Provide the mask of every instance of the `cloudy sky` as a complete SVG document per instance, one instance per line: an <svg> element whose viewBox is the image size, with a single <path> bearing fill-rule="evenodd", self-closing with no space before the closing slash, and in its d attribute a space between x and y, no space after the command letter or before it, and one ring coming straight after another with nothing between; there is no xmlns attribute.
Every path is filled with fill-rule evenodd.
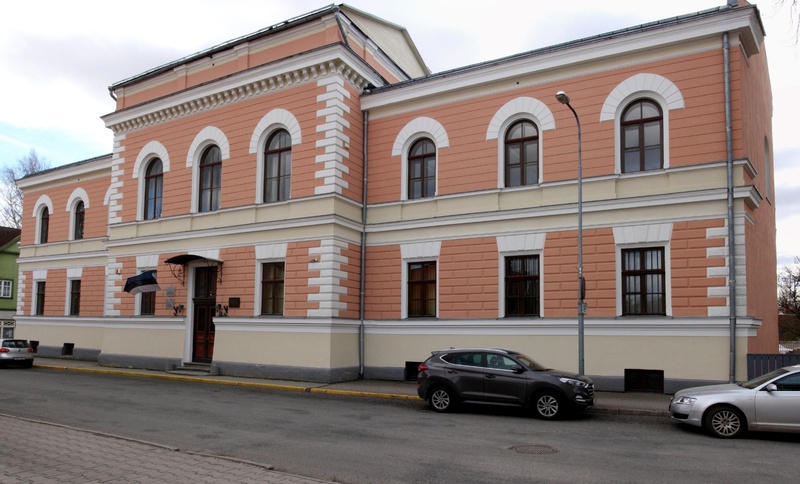
<svg viewBox="0 0 800 484"><path fill-rule="evenodd" d="M90 0L28 0L4 3L0 27L0 165L13 164L33 148L54 167L111 152L112 136L99 118L115 109L107 86L144 71L329 4L331 0L146 0L124 4ZM557 2L538 0L350 0L345 3L407 28L425 61L434 72L467 65L635 25L723 5L726 0L674 0L663 2L574 0ZM778 212L778 265L790 264L800 253L800 125L796 122L800 99L800 47L795 40L795 27L787 0L764 0L758 4L767 34L767 48L775 106L773 124L775 171Z"/></svg>

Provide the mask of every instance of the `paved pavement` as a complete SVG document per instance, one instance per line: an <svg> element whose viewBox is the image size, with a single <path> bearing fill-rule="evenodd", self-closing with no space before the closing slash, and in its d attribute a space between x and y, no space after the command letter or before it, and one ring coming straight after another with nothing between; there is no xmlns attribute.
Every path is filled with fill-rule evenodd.
<svg viewBox="0 0 800 484"><path fill-rule="evenodd" d="M0 484L43 483L221 483L305 484L327 482L274 471L272 466L216 456L188 452L166 446L53 424L14 417L0 413L0 427L3 435L21 435L20 447L3 447L0 457ZM230 377L217 375L194 375L172 372L103 367L94 362L76 360L68 358L36 358L34 367L54 370L90 372L211 384L243 386L289 391L336 394L345 396L418 400L415 383L368 380L330 384ZM668 395L637 393L597 392L595 406L589 412L656 416L667 417Z"/></svg>

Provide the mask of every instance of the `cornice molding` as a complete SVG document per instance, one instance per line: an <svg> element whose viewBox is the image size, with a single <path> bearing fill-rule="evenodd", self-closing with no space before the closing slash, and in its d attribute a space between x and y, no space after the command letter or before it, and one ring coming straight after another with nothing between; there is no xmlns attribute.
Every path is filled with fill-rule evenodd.
<svg viewBox="0 0 800 484"><path fill-rule="evenodd" d="M103 117L106 127L112 130L115 136L143 128L152 126L237 102L321 79L333 75L341 76L359 91L363 91L367 86L384 83L379 76L354 55L338 46L317 51L310 54L258 67L179 92L159 99L109 114Z"/></svg>

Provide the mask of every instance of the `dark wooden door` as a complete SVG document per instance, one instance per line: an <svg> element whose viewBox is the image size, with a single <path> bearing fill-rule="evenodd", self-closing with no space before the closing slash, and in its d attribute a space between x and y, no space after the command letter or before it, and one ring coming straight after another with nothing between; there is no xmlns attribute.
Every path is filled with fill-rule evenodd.
<svg viewBox="0 0 800 484"><path fill-rule="evenodd" d="M195 292L193 300L194 307L193 338L193 350L192 361L199 363L211 363L213 358L213 351L215 332L215 327L213 319L215 313L216 297L217 267L197 267L195 271Z"/></svg>

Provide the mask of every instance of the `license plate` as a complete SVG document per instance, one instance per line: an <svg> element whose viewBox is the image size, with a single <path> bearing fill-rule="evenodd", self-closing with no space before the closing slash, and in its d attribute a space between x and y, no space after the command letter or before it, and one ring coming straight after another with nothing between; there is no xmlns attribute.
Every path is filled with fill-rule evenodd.
<svg viewBox="0 0 800 484"><path fill-rule="evenodd" d="M27 358L23 357L14 357L13 360L24 360Z"/></svg>

